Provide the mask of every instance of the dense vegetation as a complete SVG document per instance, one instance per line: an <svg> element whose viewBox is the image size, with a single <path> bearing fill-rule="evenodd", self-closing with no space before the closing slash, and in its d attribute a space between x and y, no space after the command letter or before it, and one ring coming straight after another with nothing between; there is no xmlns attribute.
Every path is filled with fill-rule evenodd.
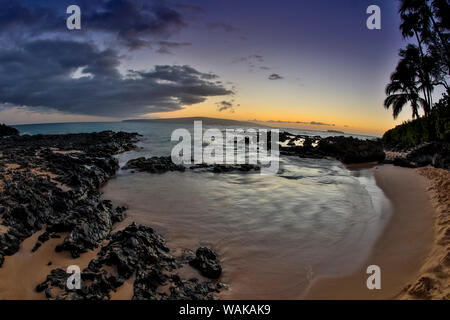
<svg viewBox="0 0 450 320"><path fill-rule="evenodd" d="M450 90L448 83L450 66L450 48L449 44L450 32L450 19L448 14L450 7L448 0L400 0L399 12L401 19L400 29L404 38L410 40L409 44L399 51L399 61L397 67L391 75L390 80L386 87L386 98L384 102L384 108L392 110L395 119L406 106L411 107L412 119L386 132L383 137L384 143L389 146L405 148L415 146L423 142L435 141L440 142L449 142L450 136L449 94ZM443 87L446 92L438 103L433 103L433 92L436 87Z"/></svg>
<svg viewBox="0 0 450 320"><path fill-rule="evenodd" d="M386 132L383 137L383 142L388 146L406 148L415 146L424 142L437 141L450 143L450 105L449 107L450 98L448 92L437 104L436 102L428 115L417 119L408 121Z"/></svg>

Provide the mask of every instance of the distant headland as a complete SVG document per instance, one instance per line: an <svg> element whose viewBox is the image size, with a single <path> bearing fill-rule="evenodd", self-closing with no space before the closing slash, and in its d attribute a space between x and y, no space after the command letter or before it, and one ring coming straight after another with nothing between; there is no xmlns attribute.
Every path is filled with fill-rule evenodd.
<svg viewBox="0 0 450 320"><path fill-rule="evenodd" d="M336 130L327 130L327 132L331 133L346 134L345 132Z"/></svg>
<svg viewBox="0 0 450 320"><path fill-rule="evenodd" d="M251 122L227 119L216 118L202 117L184 117L180 118L169 118L147 119L134 119L124 120L121 122L140 122L163 123L191 123L194 121L202 121L206 125L217 125L240 126L255 126L256 124Z"/></svg>

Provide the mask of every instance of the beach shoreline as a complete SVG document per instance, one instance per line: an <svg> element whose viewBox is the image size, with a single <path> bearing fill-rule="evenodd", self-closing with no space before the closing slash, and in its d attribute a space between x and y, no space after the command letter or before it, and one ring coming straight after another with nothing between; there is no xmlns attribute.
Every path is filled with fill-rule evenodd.
<svg viewBox="0 0 450 320"><path fill-rule="evenodd" d="M428 288L423 288L423 275L429 268L430 262L445 258L445 254L440 251L444 257L436 257L436 248L435 222L440 213L436 210L437 201L431 201L433 195L429 193L433 181L428 179L418 170L387 165L377 165L372 168L377 184L383 191L392 204L393 213L365 262L354 273L337 277L325 277L318 279L312 283L304 298L309 299L428 299L442 298L434 294L424 293ZM381 269L381 290L369 290L366 285L367 279L370 275L365 270L370 265L378 265ZM425 168L428 172L438 170L445 172L445 170L432 168Z"/></svg>
<svg viewBox="0 0 450 320"><path fill-rule="evenodd" d="M449 179L449 171L432 168L411 169L373 162L346 166L350 170L370 170L375 178L376 184L391 202L393 214L382 214L384 226L373 247L369 248L368 259L352 274L318 278L314 280L305 295L299 298L312 299L449 299L449 268L450 263L449 246L450 230L448 226L450 221L446 216L450 202L448 192L441 192L448 189ZM10 287L0 295L4 299L35 299L44 298L43 294L37 293L34 289L54 267L75 261L85 267L99 250L90 251L78 260L72 260L68 252L56 254L53 250L59 238L68 236L61 232L60 237L43 242L36 256L43 267L36 277L26 276L22 282L23 288L13 288L15 279L20 278L20 272L26 272L29 267L25 265L32 255L33 245L39 242L39 233L35 232L31 237L27 237L20 245L20 249L12 258L9 253L0 272L0 279L7 279ZM381 267L382 290L368 290L366 286L367 275L366 268L370 265L377 265ZM2 160L5 164L5 177L26 173L25 166L14 166ZM69 161L78 154L71 151L62 151L52 148L50 156L64 157ZM126 296L133 290L128 278L126 283L129 287ZM0 233L8 233L8 228L3 225ZM41 171L52 182L53 178L45 171ZM121 294L110 297L118 299L124 298ZM98 245L97 249L106 245L105 241ZM55 188L61 188L60 184L55 183ZM16 275L8 279L12 273ZM0 188L3 183L0 178ZM32 284L27 287L26 282Z"/></svg>
<svg viewBox="0 0 450 320"><path fill-rule="evenodd" d="M450 211L450 171L430 167L426 167L415 170L421 175L425 177L429 180L429 186L427 190L430 196L431 202L435 210L434 229L434 239L432 247L421 268L418 275L414 281L406 285L400 299L418 299L450 300L450 220L448 215Z"/></svg>

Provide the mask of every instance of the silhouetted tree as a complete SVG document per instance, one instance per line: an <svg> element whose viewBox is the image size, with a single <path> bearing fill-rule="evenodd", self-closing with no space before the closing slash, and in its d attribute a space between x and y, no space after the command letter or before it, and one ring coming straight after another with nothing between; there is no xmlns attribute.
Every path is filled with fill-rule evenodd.
<svg viewBox="0 0 450 320"><path fill-rule="evenodd" d="M422 86L419 82L417 77L418 69L419 55L418 48L413 45L409 45L406 50L401 50L400 54L402 58L396 68L396 69L391 75L390 83L386 87L385 92L386 90L387 97L384 102L384 105L386 109L392 108L394 120L398 115L409 102L412 109L412 117L415 118L419 117L419 107L423 108L425 114L429 113L429 107L426 101L420 96L419 91Z"/></svg>
<svg viewBox="0 0 450 320"><path fill-rule="evenodd" d="M399 52L400 60L395 71L391 76L391 80L386 89L387 98L384 103L385 108L392 107L394 119L409 102L413 110L413 118L419 116L418 109L422 108L426 117L429 113L433 104L432 94L436 86L443 86L448 90L448 81L450 66L450 60L448 40L449 36L449 18L450 6L447 0L400 0L399 12L402 20L400 29L404 38L413 38L417 44L410 44Z"/></svg>

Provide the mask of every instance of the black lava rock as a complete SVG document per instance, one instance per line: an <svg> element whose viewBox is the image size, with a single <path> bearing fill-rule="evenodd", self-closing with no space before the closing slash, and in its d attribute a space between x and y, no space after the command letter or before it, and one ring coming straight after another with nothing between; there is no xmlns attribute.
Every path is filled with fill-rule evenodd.
<svg viewBox="0 0 450 320"><path fill-rule="evenodd" d="M414 162L419 167L431 165L437 168L450 169L450 144L441 142L432 142L430 143L426 143L420 146L409 152L406 158L409 162Z"/></svg>
<svg viewBox="0 0 450 320"><path fill-rule="evenodd" d="M206 247L199 247L196 252L196 257L189 262L189 264L200 271L202 275L208 278L214 279L218 279L222 273L222 269L217 255L214 251Z"/></svg>
<svg viewBox="0 0 450 320"><path fill-rule="evenodd" d="M82 286L80 289L70 290L66 287L66 281L70 275L61 269L53 269L45 281L36 287L37 292L45 291L48 299L78 299L101 300L111 298L111 292L122 286L124 282L130 279L132 275L136 275L133 298L137 300L154 299L214 299L216 294L224 286L215 282L200 282L196 279L187 280L178 275L177 269L181 268L187 262L170 254L170 250L166 247L164 239L151 228L133 223L126 228L113 234L108 244L102 248L95 259L91 260L88 266L81 273ZM111 269L116 269L117 273L112 272ZM161 288L170 287L168 291Z"/></svg>
<svg viewBox="0 0 450 320"><path fill-rule="evenodd" d="M2 216L2 224L8 228L8 232L0 234L0 249L2 260L4 255L11 255L17 252L22 241L46 225L48 230L39 236L39 241L32 250L37 250L42 243L51 238L61 237L56 233L67 232L70 233L56 249L70 251L75 258L87 250L97 247L99 243L110 235L112 224L124 219L124 208L113 208L109 201L101 201L98 188L114 175L118 167L117 161L113 158L113 154L133 149L138 134L107 131L101 133L59 135L11 136L0 140L0 149L2 153L0 160L0 212Z"/></svg>
<svg viewBox="0 0 450 320"><path fill-rule="evenodd" d="M101 199L98 188L114 175L119 166L113 155L133 149L138 134L119 132L106 131L98 133L59 135L11 136L0 139L0 209L2 228L0 235L0 268L4 261L4 257L18 252L22 241L46 226L46 230L39 235L34 251L51 238L59 238L63 232L69 234L55 247L56 251L67 250L75 258L107 241L98 254L81 273L82 285L80 289L70 290L65 286L69 275L64 269L53 269L44 282L35 287L38 292L44 292L47 299L79 299L98 300L109 299L114 291L135 275L133 299L215 299L223 285L215 281L200 282L196 279L182 279L177 270L188 264L188 258L172 256L163 238L151 228L132 224L123 230L112 234L113 224L124 219L126 208L122 207L114 208L111 201ZM174 166L163 159L148 161L143 159L144 166L157 173L167 170L185 170ZM217 266L211 261L205 261L209 266L209 273L217 272Z"/></svg>
<svg viewBox="0 0 450 320"><path fill-rule="evenodd" d="M136 169L140 171L143 171L151 173L164 173L170 171L181 171L179 172L185 171L185 167L181 165L177 165L172 162L171 157L158 157L146 158L143 157L135 159L129 160L124 167L124 169Z"/></svg>
<svg viewBox="0 0 450 320"><path fill-rule="evenodd" d="M409 161L403 158L395 158L393 161L393 165L395 166L399 166L409 168L416 168L417 166Z"/></svg>
<svg viewBox="0 0 450 320"><path fill-rule="evenodd" d="M186 171L186 167L182 165L177 165L172 162L171 157L161 157L143 158L145 157L129 160L123 169L134 169L142 172L157 173L173 172L174 171L182 172ZM250 164L235 164L231 165L225 164L209 164L203 163L190 166L190 170L197 172L208 172L219 173L242 172L259 171L261 166Z"/></svg>
<svg viewBox="0 0 450 320"><path fill-rule="evenodd" d="M0 124L0 137L8 136L12 136L19 135L19 131L16 129L8 126L4 124Z"/></svg>
<svg viewBox="0 0 450 320"><path fill-rule="evenodd" d="M297 156L304 158L334 158L346 164L370 162L381 162L385 159L385 155L382 143L380 139L374 140L364 140L351 137L337 136L322 138L318 136L313 137L301 135L294 135L283 131L280 135L280 141L287 146L280 146L280 152L282 155ZM303 141L297 146L294 141Z"/></svg>

